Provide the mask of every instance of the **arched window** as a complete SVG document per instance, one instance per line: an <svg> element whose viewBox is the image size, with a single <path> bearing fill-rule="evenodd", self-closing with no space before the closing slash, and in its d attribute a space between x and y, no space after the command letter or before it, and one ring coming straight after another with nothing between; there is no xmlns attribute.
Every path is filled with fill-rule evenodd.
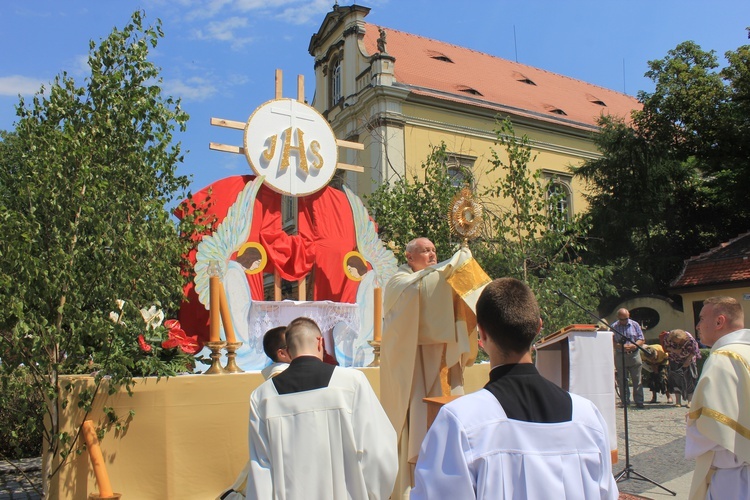
<svg viewBox="0 0 750 500"><path fill-rule="evenodd" d="M468 187L473 190L474 186L473 171L473 167L476 159L475 157L454 153L449 153L446 162L447 171L452 187L459 188Z"/></svg>
<svg viewBox="0 0 750 500"><path fill-rule="evenodd" d="M551 214L557 214L562 220L567 221L571 219L571 191L568 185L558 180L551 180L548 186L547 195L549 203L548 208Z"/></svg>
<svg viewBox="0 0 750 500"><path fill-rule="evenodd" d="M331 63L330 82L330 108L334 107L342 99L342 89L341 60L337 59Z"/></svg>

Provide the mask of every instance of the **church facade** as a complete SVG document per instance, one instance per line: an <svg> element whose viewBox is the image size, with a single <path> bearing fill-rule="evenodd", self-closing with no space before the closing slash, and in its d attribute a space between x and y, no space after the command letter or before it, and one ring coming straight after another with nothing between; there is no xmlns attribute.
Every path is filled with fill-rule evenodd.
<svg viewBox="0 0 750 500"><path fill-rule="evenodd" d="M504 149L496 143L497 118L510 118L517 136L528 136L535 158L531 169L541 169L543 177L554 180L554 188L566 195L559 207L570 215L584 210L583 185L570 174L569 167L599 156L592 137L598 131L597 120L603 114L626 118L640 105L633 97L567 77L443 42L371 24L365 20L370 8L353 5L335 7L325 17L317 33L312 36L308 51L315 58L316 92L313 106L330 122L337 138L364 143L364 150L346 152L339 162L365 166L365 174L345 172L343 181L361 196L371 193L378 185L405 176L409 179L416 175L434 147L444 143L449 154L447 169L457 184L470 183L476 188L493 184L498 174L488 172L493 149L502 158L507 158Z"/></svg>

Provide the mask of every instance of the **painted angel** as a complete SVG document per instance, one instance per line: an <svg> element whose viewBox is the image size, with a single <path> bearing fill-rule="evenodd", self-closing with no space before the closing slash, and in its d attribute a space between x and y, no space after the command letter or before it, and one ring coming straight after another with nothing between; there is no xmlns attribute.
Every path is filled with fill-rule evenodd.
<svg viewBox="0 0 750 500"><path fill-rule="evenodd" d="M237 340L243 344L237 352L236 363L244 370L260 370L270 362L263 350L262 337L251 331L249 319L252 297L247 275L262 272L267 260L266 252L259 243L248 241L252 225L254 202L264 178L260 176L247 183L227 212L226 216L214 233L203 238L197 249L195 269L195 288L201 303L210 310L209 283L209 266L213 265L218 266L219 275L223 283ZM230 257L236 253L235 258Z"/></svg>
<svg viewBox="0 0 750 500"><path fill-rule="evenodd" d="M347 253L343 262L345 274L351 279L360 281L357 291L356 302L359 306L360 325L359 332L354 332L342 325L334 328L334 335L337 360L344 366L367 366L374 358L372 348L368 342L372 340L374 329L374 289L378 287L383 288L390 278L397 270L397 260L392 251L385 247L378 236L375 225L361 200L345 185L343 188L352 210L356 236L357 251ZM368 262L372 269L367 268Z"/></svg>

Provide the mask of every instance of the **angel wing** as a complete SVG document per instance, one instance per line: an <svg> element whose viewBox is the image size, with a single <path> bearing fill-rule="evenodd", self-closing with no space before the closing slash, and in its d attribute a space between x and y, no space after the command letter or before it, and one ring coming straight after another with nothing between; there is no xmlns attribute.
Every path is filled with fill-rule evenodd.
<svg viewBox="0 0 750 500"><path fill-rule="evenodd" d="M373 222L370 218L367 210L359 197L344 184L343 188L351 207L353 216L358 250L372 266L377 278L373 286L383 287L398 269L397 259L392 251L385 247L379 238Z"/></svg>
<svg viewBox="0 0 750 500"><path fill-rule="evenodd" d="M225 218L211 235L205 236L197 248L195 271L195 289L199 297L200 302L209 309L209 280L208 267L210 262L214 261L218 263L221 277L226 274L229 257L246 242L249 236L252 223L254 203L257 194L265 177L259 176L252 181L246 184L234 203L230 207Z"/></svg>

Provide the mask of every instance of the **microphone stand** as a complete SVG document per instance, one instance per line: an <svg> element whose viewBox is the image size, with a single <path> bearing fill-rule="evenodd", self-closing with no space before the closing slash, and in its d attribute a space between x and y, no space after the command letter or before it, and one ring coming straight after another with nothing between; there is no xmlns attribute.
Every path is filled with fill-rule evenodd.
<svg viewBox="0 0 750 500"><path fill-rule="evenodd" d="M648 482L676 496L676 492L669 489L649 478L635 471L630 463L629 440L628 411L628 406L625 402L629 391L627 383L627 373L625 369L625 355L624 344L630 340L615 329L611 328L615 335L616 341L622 345L621 352L621 399L623 403L625 455L625 465L624 469L614 476L616 482L631 479L631 475L636 479ZM566 294L557 289L556 294L566 299L588 314L602 324L609 330L611 326L603 319L588 310ZM642 347L634 342L632 343L641 351L649 353Z"/></svg>

